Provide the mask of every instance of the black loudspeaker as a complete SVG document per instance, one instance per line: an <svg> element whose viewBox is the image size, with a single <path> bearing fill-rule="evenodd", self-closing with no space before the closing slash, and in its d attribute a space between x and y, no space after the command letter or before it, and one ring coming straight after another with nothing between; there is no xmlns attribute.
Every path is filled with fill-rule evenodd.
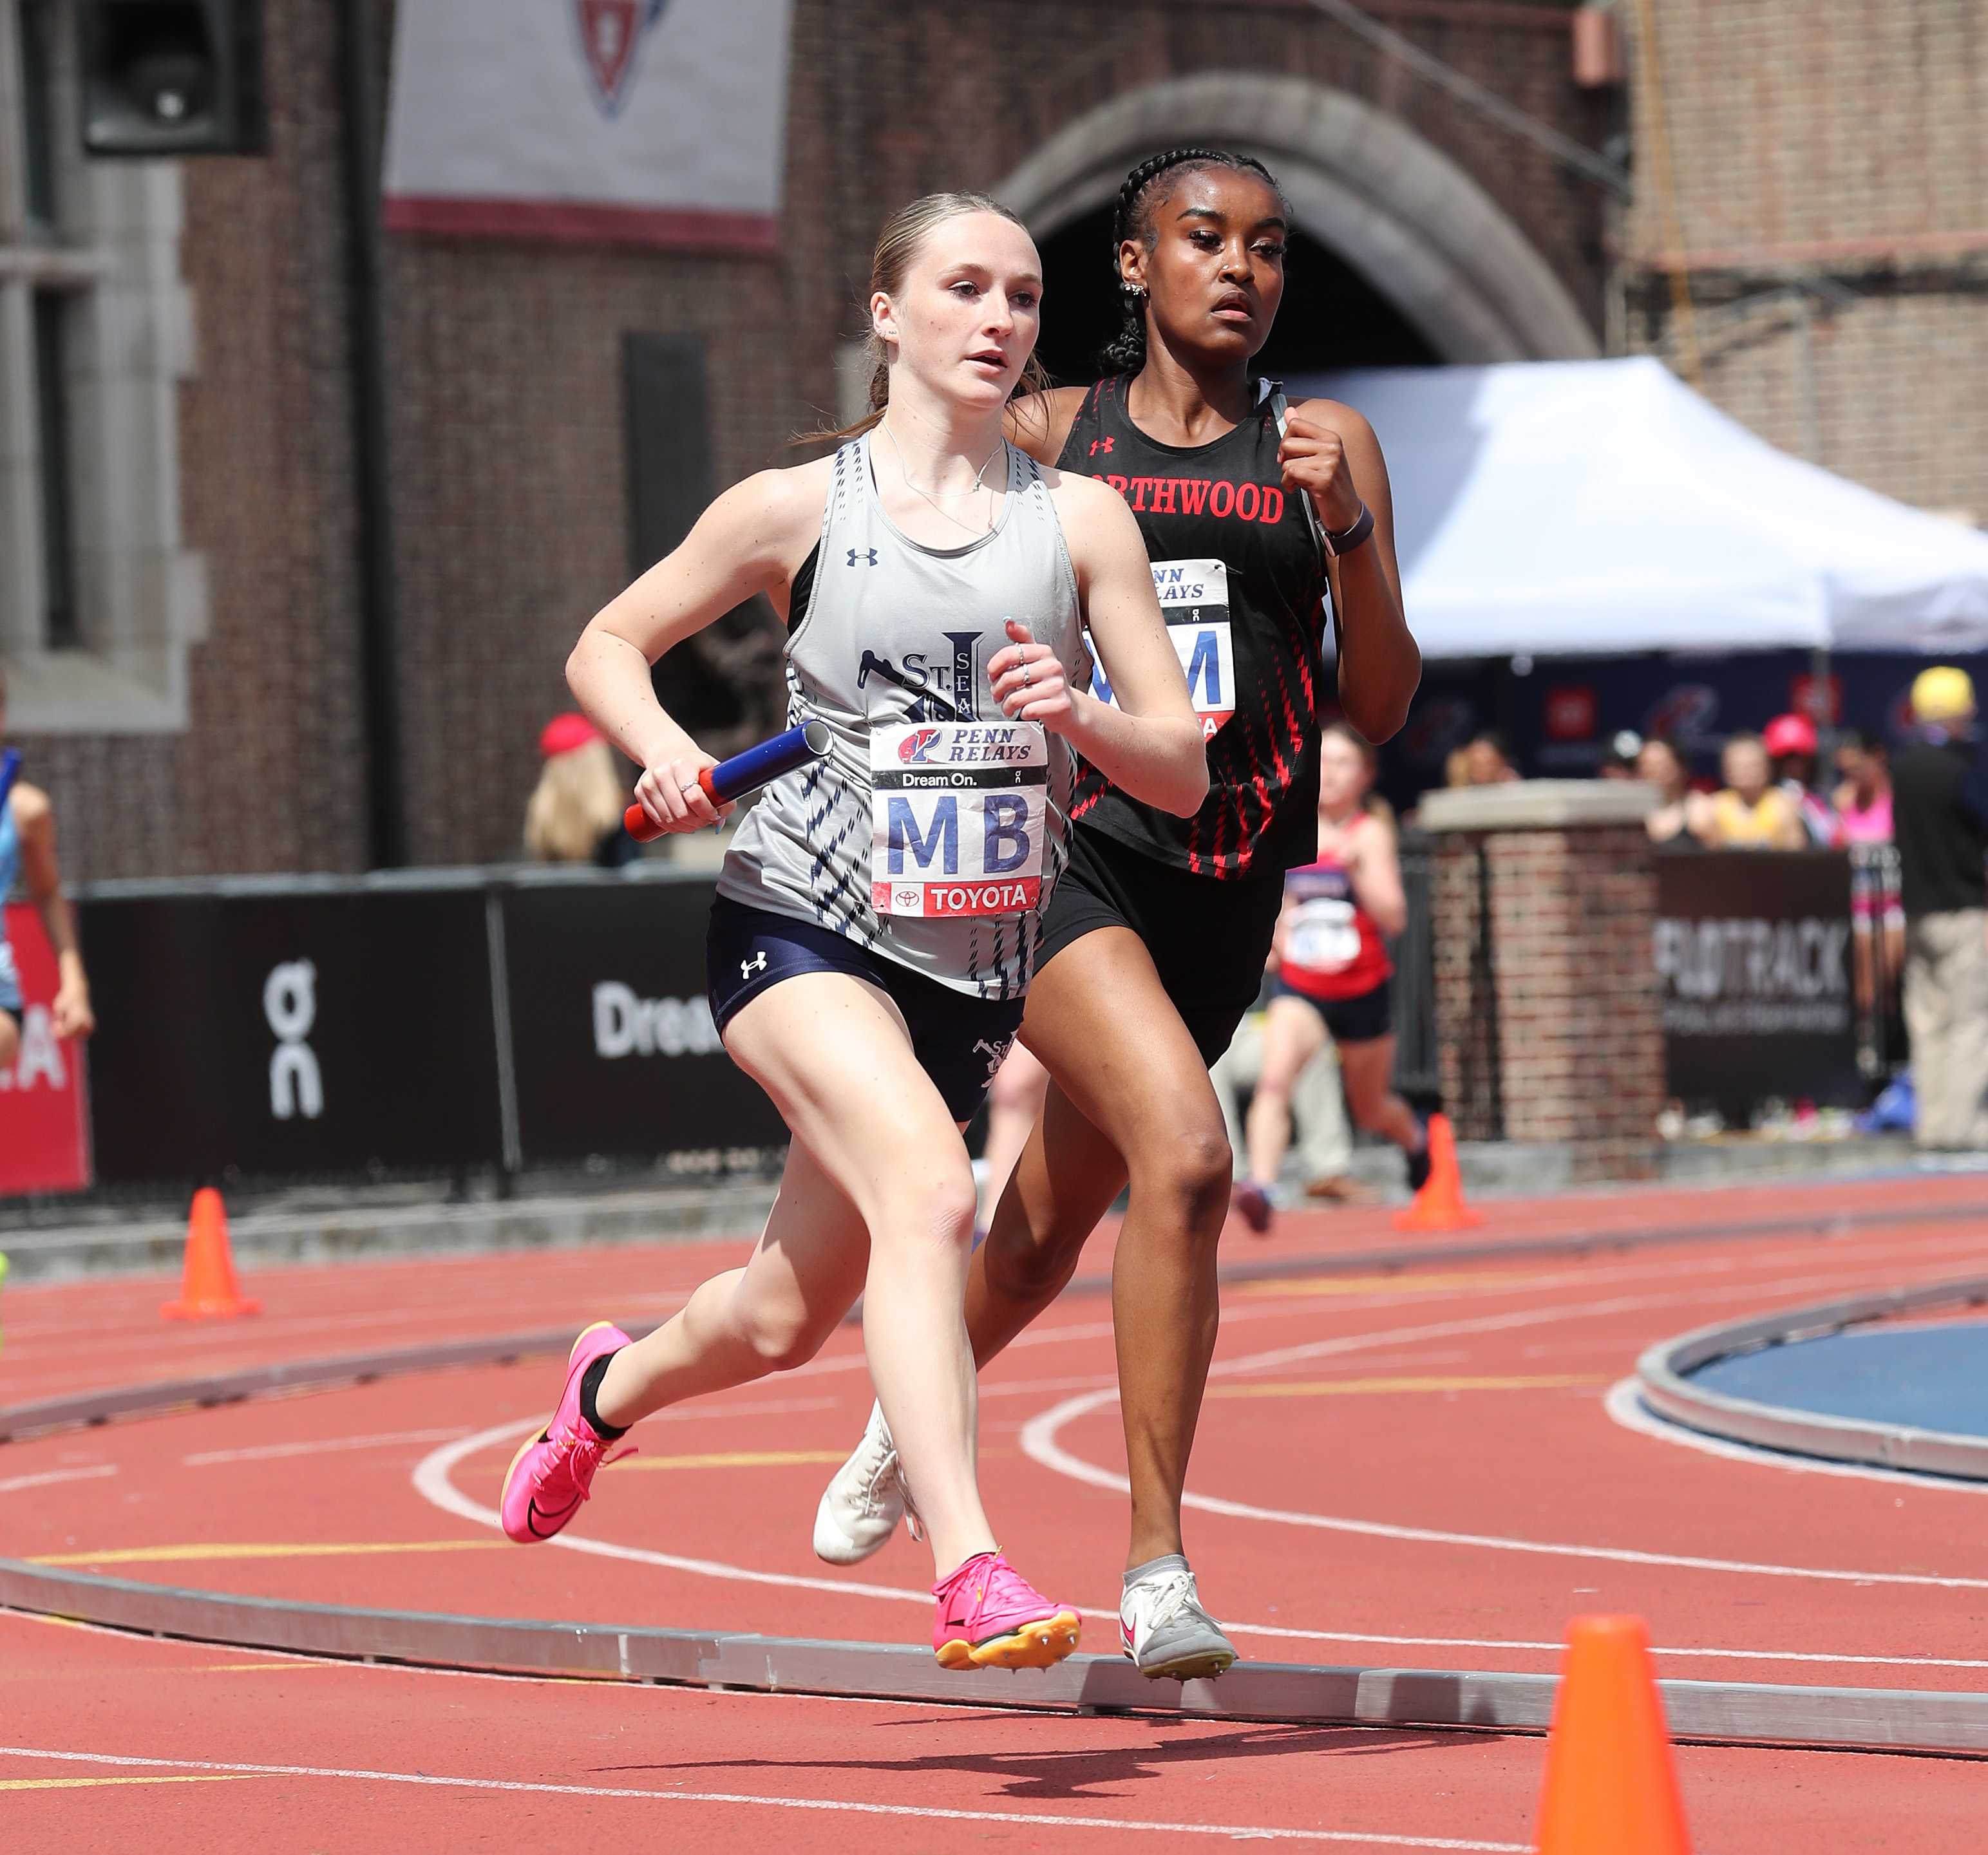
<svg viewBox="0 0 1988 1855"><path fill-rule="evenodd" d="M201 154L261 154L268 147L263 69L262 0L77 0L84 150L91 156L166 157Z"/></svg>

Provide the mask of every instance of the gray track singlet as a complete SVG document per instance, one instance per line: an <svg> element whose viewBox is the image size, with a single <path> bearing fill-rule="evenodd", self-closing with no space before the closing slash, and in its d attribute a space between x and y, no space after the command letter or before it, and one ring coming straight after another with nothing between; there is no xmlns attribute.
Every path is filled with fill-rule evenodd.
<svg viewBox="0 0 1988 1855"><path fill-rule="evenodd" d="M835 456L808 608L793 617L786 650L789 726L819 718L833 735L828 758L769 785L739 828L718 880L718 893L742 904L826 927L952 989L984 999L1013 999L1026 992L1043 911L1062 867L1073 762L1060 737L1006 718L990 688L988 660L1009 644L1004 621L1015 617L1073 674L1082 642L1075 576L1040 465L1012 446L1001 516L992 532L955 549L931 549L908 539L889 519L875 492L867 434L844 445Z"/></svg>

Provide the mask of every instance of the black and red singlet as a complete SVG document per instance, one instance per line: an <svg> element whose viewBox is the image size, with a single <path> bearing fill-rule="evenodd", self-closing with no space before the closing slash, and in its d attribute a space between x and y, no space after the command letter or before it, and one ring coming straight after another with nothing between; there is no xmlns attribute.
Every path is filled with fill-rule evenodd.
<svg viewBox="0 0 1988 1855"><path fill-rule="evenodd" d="M1125 411L1130 376L1104 379L1087 394L1058 461L1060 468L1107 480L1132 509L1148 549L1158 595L1208 738L1209 793L1195 816L1182 819L1126 796L1095 768L1081 762L1070 818L1159 860L1201 874L1226 878L1280 873L1315 856L1321 635L1327 586L1322 559L1299 498L1283 491L1269 382L1252 382L1255 410L1228 434L1198 448L1169 447L1141 433Z"/></svg>

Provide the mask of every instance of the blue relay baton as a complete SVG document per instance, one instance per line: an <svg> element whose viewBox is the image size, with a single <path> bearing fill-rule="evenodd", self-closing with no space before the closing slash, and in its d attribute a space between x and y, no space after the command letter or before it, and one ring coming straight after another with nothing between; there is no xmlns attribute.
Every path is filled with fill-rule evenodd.
<svg viewBox="0 0 1988 1855"><path fill-rule="evenodd" d="M827 724L817 719L797 726L701 772L698 779L705 794L715 805L731 802L785 774L828 755L832 742ZM664 835L637 802L626 808L624 825L631 837L644 843Z"/></svg>
<svg viewBox="0 0 1988 1855"><path fill-rule="evenodd" d="M19 749L8 748L0 753L0 806L5 806L19 774L22 762L22 755Z"/></svg>

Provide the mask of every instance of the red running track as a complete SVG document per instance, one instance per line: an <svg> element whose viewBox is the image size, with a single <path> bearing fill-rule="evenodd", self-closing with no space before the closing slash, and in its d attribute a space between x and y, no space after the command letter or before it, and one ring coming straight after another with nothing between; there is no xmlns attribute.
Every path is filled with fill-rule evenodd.
<svg viewBox="0 0 1988 1855"><path fill-rule="evenodd" d="M1982 1184L1941 1180L1765 1192L1624 1194L1491 1207L1490 1238L1674 1231L1677 1241L1573 1256L1510 1254L1367 1276L1324 1273L1232 1287L1197 1455L1189 1540L1205 1597L1250 1657L1378 1665L1546 1670L1570 1613L1630 1609L1649 1618L1663 1674L1699 1678L1975 1691L1988 1688L1988 1492L1733 1459L1623 1427L1606 1401L1645 1345L1694 1326L1854 1290L1980 1272ZM807 1847L860 1835L881 1848L1109 1846L1158 1832L1080 1826L1077 1820L1276 1830L1385 1848L1411 1836L1522 1847L1529 1836L1543 1748L1526 1738L1053 1718L344 1667L154 1644L7 1618L0 1630L11 1747L88 1755L103 1764L0 1755L0 1783L62 1782L0 1796L0 1809L55 1846L117 1846L132 1823L160 1846L215 1846L213 1825L235 1820L301 1847L446 1847L597 1830L702 1847L749 1823ZM874 1640L920 1640L929 1563L907 1539L847 1574L813 1559L807 1533L821 1480L854 1437L871 1395L853 1330L803 1370L654 1419L636 1434L642 1454L606 1471L568 1546L512 1548L483 1521L518 1434L556 1395L557 1362L438 1374L47 1437L0 1449L0 1552L164 1583L347 1603ZM735 1244L295 1269L259 1276L262 1319L188 1330L157 1323L158 1283L76 1284L8 1294L0 1401L393 1343L662 1313ZM1124 1526L1107 1303L1071 1296L986 1375L983 1486L1006 1545L1039 1583L1097 1612L1087 1646L1107 1647ZM1699 1847L1715 1850L1967 1847L1983 1779L1967 1761L1688 1748L1680 1755ZM1381 1220L1340 1212L1290 1221L1270 1245L1231 1239L1235 1260L1366 1250L1383 1239ZM1807 1231L1719 1241L1708 1232L1807 1220ZM303 1768L278 1775L186 1769L201 1761ZM587 1791L491 1790L492 1780Z"/></svg>

